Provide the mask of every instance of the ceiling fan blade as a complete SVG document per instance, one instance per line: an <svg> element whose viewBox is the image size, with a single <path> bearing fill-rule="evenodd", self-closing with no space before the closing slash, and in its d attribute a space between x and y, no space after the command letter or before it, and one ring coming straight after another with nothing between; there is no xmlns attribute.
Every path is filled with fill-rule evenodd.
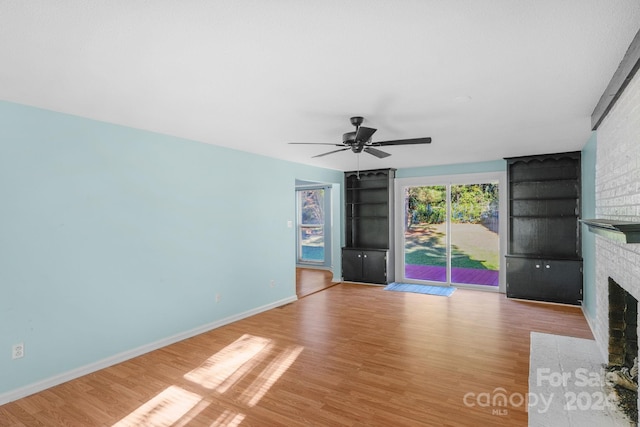
<svg viewBox="0 0 640 427"><path fill-rule="evenodd" d="M287 144L304 145L325 145L343 147L344 145L345 144L326 143L314 143L296 142L291 142Z"/></svg>
<svg viewBox="0 0 640 427"><path fill-rule="evenodd" d="M314 156L312 156L312 158L316 158L339 152L347 150L351 149L349 148L351 147L347 147L341 149L328 152Z"/></svg>
<svg viewBox="0 0 640 427"><path fill-rule="evenodd" d="M404 139L400 140L378 141L375 142L371 145L380 146L388 146L401 145L424 144L430 144L432 140L429 136L424 138Z"/></svg>
<svg viewBox="0 0 640 427"><path fill-rule="evenodd" d="M375 156L379 158L384 158L390 156L391 154L376 149L371 147L366 147L362 150L364 151Z"/></svg>
<svg viewBox="0 0 640 427"><path fill-rule="evenodd" d="M358 141L366 142L370 140L371 136L378 130L376 129L360 126L357 130L355 137L355 140Z"/></svg>

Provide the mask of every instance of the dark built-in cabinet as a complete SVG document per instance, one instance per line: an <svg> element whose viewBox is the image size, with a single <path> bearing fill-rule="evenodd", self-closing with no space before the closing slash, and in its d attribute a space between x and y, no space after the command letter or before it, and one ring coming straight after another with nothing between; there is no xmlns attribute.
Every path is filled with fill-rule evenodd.
<svg viewBox="0 0 640 427"><path fill-rule="evenodd" d="M386 267L387 257L387 249L382 249L378 250L374 249L357 249L343 248L342 257L343 279L351 281L382 284L387 282L387 271Z"/></svg>
<svg viewBox="0 0 640 427"><path fill-rule="evenodd" d="M345 172L345 245L342 250L342 272L343 280L376 284L385 284L393 280L393 252L391 248L393 243L393 184L395 176L395 169L380 169L376 170Z"/></svg>
<svg viewBox="0 0 640 427"><path fill-rule="evenodd" d="M506 291L508 297L578 305L582 299L582 264L580 226L579 222L580 214L581 172L579 152L553 154L507 158L507 169L509 188L509 204L508 209L509 233L506 260Z"/></svg>

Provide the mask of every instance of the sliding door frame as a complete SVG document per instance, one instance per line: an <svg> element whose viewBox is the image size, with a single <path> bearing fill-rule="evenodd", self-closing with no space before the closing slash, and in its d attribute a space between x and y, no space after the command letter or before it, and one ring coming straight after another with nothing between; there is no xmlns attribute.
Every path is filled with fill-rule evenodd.
<svg viewBox="0 0 640 427"><path fill-rule="evenodd" d="M508 198L506 172L494 172L448 175L402 178L395 178L395 192L396 196L395 207L395 259L396 281L411 283L416 281L411 279L405 279L405 244L404 237L406 222L404 200L405 188L410 187L443 185L447 186L465 184L476 184L497 181L499 189L499 256L500 264L498 292L505 293L506 285L506 277L505 273L506 263L505 259L507 239L507 202ZM491 290L489 286L478 285L453 284L457 287L465 287L482 290L495 291L495 287ZM447 255L449 258L451 233L449 217L447 220ZM447 282L442 284L450 287L450 259L447 263ZM448 189L447 194L447 208L450 208L450 193Z"/></svg>

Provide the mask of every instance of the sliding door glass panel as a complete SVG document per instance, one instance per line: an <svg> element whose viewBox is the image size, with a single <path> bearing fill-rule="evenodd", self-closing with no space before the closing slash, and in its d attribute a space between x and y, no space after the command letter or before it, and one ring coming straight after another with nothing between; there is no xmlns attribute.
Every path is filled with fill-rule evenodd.
<svg viewBox="0 0 640 427"><path fill-rule="evenodd" d="M429 186L406 187L405 192L405 226L404 278L447 283L447 190L446 186L435 185Z"/></svg>
<svg viewBox="0 0 640 427"><path fill-rule="evenodd" d="M499 283L500 248L498 230L498 185L496 181L492 183L483 183L456 185L450 185L451 214L450 223L451 283L493 286L497 287Z"/></svg>
<svg viewBox="0 0 640 427"><path fill-rule="evenodd" d="M298 261L305 263L325 263L325 217L324 208L325 204L324 199L325 193L325 189L298 190L299 215L298 228Z"/></svg>

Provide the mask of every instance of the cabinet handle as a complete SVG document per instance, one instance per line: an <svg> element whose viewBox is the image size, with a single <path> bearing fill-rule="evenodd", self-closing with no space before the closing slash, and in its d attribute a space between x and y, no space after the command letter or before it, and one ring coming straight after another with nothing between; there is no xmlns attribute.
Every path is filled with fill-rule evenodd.
<svg viewBox="0 0 640 427"><path fill-rule="evenodd" d="M545 268L549 269L550 267L550 265L548 264L544 266L546 267Z"/></svg>
<svg viewBox="0 0 640 427"><path fill-rule="evenodd" d="M367 258L367 255L365 253L364 258Z"/></svg>
<svg viewBox="0 0 640 427"><path fill-rule="evenodd" d="M540 268L540 265L538 264L537 263L535 267L537 268Z"/></svg>
<svg viewBox="0 0 640 427"><path fill-rule="evenodd" d="M361 254L358 254L358 258L361 258Z"/></svg>

